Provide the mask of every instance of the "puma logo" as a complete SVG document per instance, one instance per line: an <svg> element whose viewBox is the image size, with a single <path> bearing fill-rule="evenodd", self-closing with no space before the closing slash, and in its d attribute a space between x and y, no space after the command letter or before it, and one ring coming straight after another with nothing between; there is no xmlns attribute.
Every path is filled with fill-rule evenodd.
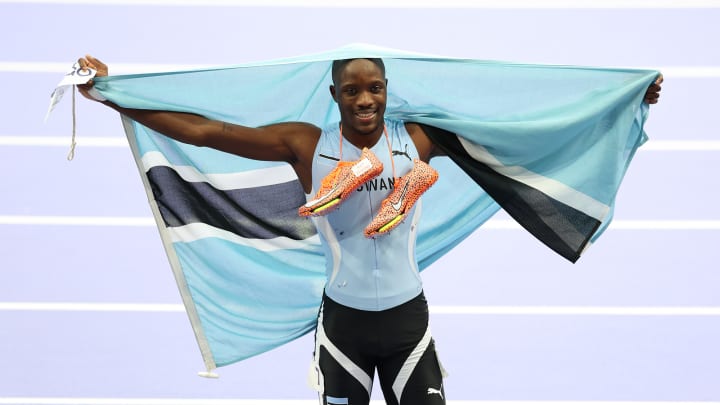
<svg viewBox="0 0 720 405"><path fill-rule="evenodd" d="M408 151L408 144L405 144L405 149L404 151L392 150L392 156L396 156L399 155L407 157L411 162L412 160L412 159Z"/></svg>
<svg viewBox="0 0 720 405"><path fill-rule="evenodd" d="M429 395L436 394L440 396L440 398L444 400L444 398L441 390L442 388L442 384L440 389L437 389L430 387L427 389L427 395Z"/></svg>

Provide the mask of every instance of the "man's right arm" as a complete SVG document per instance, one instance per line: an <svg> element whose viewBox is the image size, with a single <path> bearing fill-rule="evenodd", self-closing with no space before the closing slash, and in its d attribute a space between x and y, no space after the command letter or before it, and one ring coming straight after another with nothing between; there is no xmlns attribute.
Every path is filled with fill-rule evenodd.
<svg viewBox="0 0 720 405"><path fill-rule="evenodd" d="M305 143L309 143L308 135L319 133L319 129L311 124L303 123L283 123L255 128L232 124L222 121L212 120L196 114L179 112L132 109L121 107L108 101L102 103L157 132L181 142L198 146L208 147L255 160L295 162L301 153L298 149L301 140L305 138Z"/></svg>
<svg viewBox="0 0 720 405"><path fill-rule="evenodd" d="M85 85L79 86L79 90L86 98L103 103L124 115L164 135L184 143L212 148L255 160L276 161L285 161L292 165L306 190L309 186L310 166L313 152L321 131L316 126L306 123L295 122L275 124L256 128L248 127L210 119L193 113L134 109L119 106L109 101L98 101L89 92L94 83L92 81ZM89 55L78 60L81 68L91 67L97 71L97 76L107 76L108 70L107 65Z"/></svg>

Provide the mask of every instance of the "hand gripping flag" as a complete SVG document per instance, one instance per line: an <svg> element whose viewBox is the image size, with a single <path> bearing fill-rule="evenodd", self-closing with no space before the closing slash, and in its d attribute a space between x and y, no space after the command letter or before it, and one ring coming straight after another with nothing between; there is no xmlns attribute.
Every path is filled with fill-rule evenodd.
<svg viewBox="0 0 720 405"><path fill-rule="evenodd" d="M574 262L610 223L615 195L636 149L647 139L642 128L648 111L642 95L658 75L656 71L520 64L477 60L449 59L356 45L316 55L212 69L96 78L96 89L106 98L123 107L191 112L248 127L290 121L305 121L321 127L339 121L339 113L329 93L332 60L359 57L383 57L389 78L387 117L423 124L433 140L450 158L433 159L432 164L440 173L440 181L424 196L424 211L416 252L422 269L455 246L502 207L521 225L555 252ZM292 169L284 163L253 161L210 149L180 144L124 117L123 122L153 212L208 371L272 349L313 330L324 283L324 261L316 232L310 221L297 215L297 209L306 199Z"/></svg>

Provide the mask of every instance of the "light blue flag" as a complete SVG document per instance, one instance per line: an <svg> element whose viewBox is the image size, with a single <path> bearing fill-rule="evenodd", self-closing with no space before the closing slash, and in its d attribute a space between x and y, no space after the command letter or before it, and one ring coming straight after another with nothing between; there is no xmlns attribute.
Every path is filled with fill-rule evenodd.
<svg viewBox="0 0 720 405"><path fill-rule="evenodd" d="M287 121L304 121L323 127L339 120L339 112L329 93L331 60L360 57L381 57L385 61L389 85L386 117L420 123L449 157L433 159L432 164L440 173L440 181L423 197L423 214L416 252L422 269L451 249L502 208L547 246L574 263L610 222L616 193L636 149L647 139L642 129L648 112L642 96L658 75L656 71L519 64L489 61L441 58L358 45L319 54L275 61L212 69L96 78L96 89L106 98L123 107L193 112L211 118L253 127ZM180 144L124 117L123 121L160 233L208 371L272 349L313 330L325 280L324 263L318 236L309 220L297 216L297 209L306 199L292 169L284 163L254 161L209 149Z"/></svg>

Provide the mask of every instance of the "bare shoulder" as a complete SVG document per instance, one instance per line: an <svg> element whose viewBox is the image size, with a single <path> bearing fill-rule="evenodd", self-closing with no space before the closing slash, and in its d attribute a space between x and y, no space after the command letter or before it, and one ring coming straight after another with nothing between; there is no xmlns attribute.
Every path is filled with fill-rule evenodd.
<svg viewBox="0 0 720 405"><path fill-rule="evenodd" d="M271 124L255 128L259 136L266 139L274 139L292 150L296 155L311 146L313 149L319 138L321 133L321 129L313 124L302 122L283 122L281 123Z"/></svg>
<svg viewBox="0 0 720 405"><path fill-rule="evenodd" d="M434 156L438 155L435 145L422 126L416 123L409 122L404 125L414 143L419 155L420 159L427 162Z"/></svg>
<svg viewBox="0 0 720 405"><path fill-rule="evenodd" d="M270 135L280 139L283 144L291 151L292 158L286 161L296 167L296 171L309 169L311 164L313 155L322 131L318 126L304 122L284 122L257 128L261 130L268 131L265 135Z"/></svg>
<svg viewBox="0 0 720 405"><path fill-rule="evenodd" d="M298 160L303 161L311 158L321 134L322 130L318 127L312 124L303 122L287 122L272 125L267 128L273 127L278 136L282 137L284 142L293 150Z"/></svg>
<svg viewBox="0 0 720 405"><path fill-rule="evenodd" d="M188 142L200 146L209 147L255 160L292 162L298 159L304 145L315 140L319 137L320 131L317 127L307 123L293 122L273 124L257 127L250 127L219 121L209 121L199 126L201 134L195 142Z"/></svg>
<svg viewBox="0 0 720 405"><path fill-rule="evenodd" d="M312 187L312 162L316 147L322 131L319 127L308 123L298 122L288 122L284 123L274 124L263 128L270 131L284 143L291 152L292 159L286 160L294 169L305 192L309 193Z"/></svg>

